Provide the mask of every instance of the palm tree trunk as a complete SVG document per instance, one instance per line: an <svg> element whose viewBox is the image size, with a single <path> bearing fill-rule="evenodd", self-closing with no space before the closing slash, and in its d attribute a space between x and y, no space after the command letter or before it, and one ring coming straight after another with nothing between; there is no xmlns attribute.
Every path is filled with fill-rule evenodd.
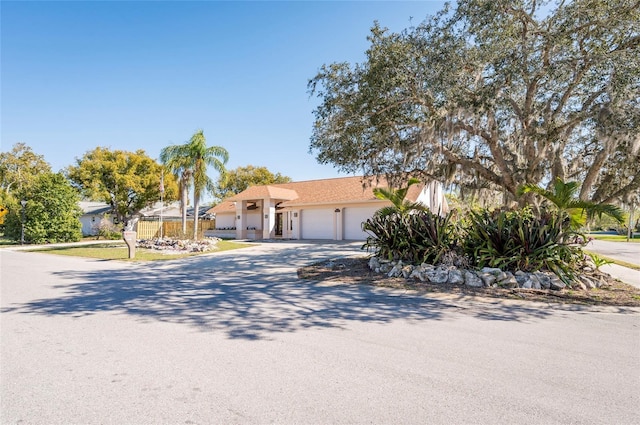
<svg viewBox="0 0 640 425"><path fill-rule="evenodd" d="M180 201L181 201L182 228L182 233L186 238L187 228L187 204L188 192L188 188L184 180L181 184L181 190L182 192Z"/></svg>
<svg viewBox="0 0 640 425"><path fill-rule="evenodd" d="M199 196L195 195L194 196L194 233L193 240L198 240L198 231L199 201Z"/></svg>

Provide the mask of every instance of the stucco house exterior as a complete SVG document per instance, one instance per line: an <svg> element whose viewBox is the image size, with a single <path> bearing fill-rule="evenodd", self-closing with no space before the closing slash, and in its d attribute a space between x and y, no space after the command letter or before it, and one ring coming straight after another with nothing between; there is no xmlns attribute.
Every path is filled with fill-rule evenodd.
<svg viewBox="0 0 640 425"><path fill-rule="evenodd" d="M82 225L82 232L83 236L92 236L97 234L97 226L105 215L111 214L112 210L111 205L102 202L80 201L79 205L83 212L80 218L80 221Z"/></svg>
<svg viewBox="0 0 640 425"><path fill-rule="evenodd" d="M388 187L384 181L366 181L361 177L346 177L340 178L316 180L257 186L253 186L221 203L207 212L215 214L217 231L225 230L230 234L235 233L235 239L271 239L275 238L292 239L348 240L364 240L368 236L361 228L361 223L372 217L377 210L392 203L376 198L373 193L373 187ZM411 186L407 195L407 200L423 203L435 213L447 212L448 208L441 183L433 182L428 184L419 184Z"/></svg>

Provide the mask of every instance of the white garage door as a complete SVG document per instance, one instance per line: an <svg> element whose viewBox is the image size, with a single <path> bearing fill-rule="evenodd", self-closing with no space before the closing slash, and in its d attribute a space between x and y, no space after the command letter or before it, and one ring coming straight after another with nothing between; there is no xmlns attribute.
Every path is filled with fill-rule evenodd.
<svg viewBox="0 0 640 425"><path fill-rule="evenodd" d="M361 223L372 217L375 212L378 208L376 207L345 207L343 210L344 218L344 239L349 240L366 240L368 234L361 230Z"/></svg>
<svg viewBox="0 0 640 425"><path fill-rule="evenodd" d="M334 223L333 210L327 209L306 209L301 212L301 239L334 239Z"/></svg>

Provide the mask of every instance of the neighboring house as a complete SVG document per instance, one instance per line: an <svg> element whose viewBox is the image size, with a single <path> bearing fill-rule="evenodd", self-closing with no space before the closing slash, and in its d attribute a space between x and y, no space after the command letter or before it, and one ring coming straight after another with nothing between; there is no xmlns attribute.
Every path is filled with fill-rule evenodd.
<svg viewBox="0 0 640 425"><path fill-rule="evenodd" d="M160 215L165 219L180 219L181 217L180 205L179 202L174 202L167 204L161 202L157 202L152 205L145 208L139 212L139 216L142 217L159 219Z"/></svg>
<svg viewBox="0 0 640 425"><path fill-rule="evenodd" d="M83 212L83 213L80 219L82 226L82 234L85 236L93 236L97 234L97 226L106 214L111 214L112 210L110 205L102 202L96 202L80 201L79 205Z"/></svg>
<svg viewBox="0 0 640 425"><path fill-rule="evenodd" d="M152 219L159 219L161 215L163 219L172 220L182 219L179 200L168 204L158 202L140 211L138 215L142 218ZM199 206L199 219L207 219L211 218L207 212L211 209L211 205ZM187 207L187 217L193 220L194 209L193 207Z"/></svg>
<svg viewBox="0 0 640 425"><path fill-rule="evenodd" d="M361 176L266 185L254 186L226 200L208 211L216 216L216 229L227 229L235 231L236 239L268 239L275 238L298 239L351 240L364 240L368 236L361 228L361 223L372 217L377 210L392 203L376 198L373 193L373 187L387 187L386 182L365 181ZM411 186L407 195L407 200L423 203L435 213L446 212L448 208L440 183L434 182L427 185L419 184Z"/></svg>

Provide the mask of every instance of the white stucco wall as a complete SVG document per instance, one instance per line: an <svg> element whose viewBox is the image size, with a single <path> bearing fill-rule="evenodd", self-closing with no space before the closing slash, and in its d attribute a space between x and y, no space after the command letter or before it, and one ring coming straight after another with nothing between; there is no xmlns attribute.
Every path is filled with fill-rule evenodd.
<svg viewBox="0 0 640 425"><path fill-rule="evenodd" d="M94 224L98 224L102 218L97 215L84 215L80 217L80 221L82 225L82 234L85 236L96 235L97 231L93 228Z"/></svg>
<svg viewBox="0 0 640 425"><path fill-rule="evenodd" d="M103 219L104 215L102 214L85 214L80 217L80 221L82 225L82 234L85 236L93 236L98 233L95 227L99 225L100 221ZM113 223L112 219L109 220Z"/></svg>
<svg viewBox="0 0 640 425"><path fill-rule="evenodd" d="M248 211L247 214L247 227L252 228L254 228L258 230L262 229L262 212L260 211Z"/></svg>

